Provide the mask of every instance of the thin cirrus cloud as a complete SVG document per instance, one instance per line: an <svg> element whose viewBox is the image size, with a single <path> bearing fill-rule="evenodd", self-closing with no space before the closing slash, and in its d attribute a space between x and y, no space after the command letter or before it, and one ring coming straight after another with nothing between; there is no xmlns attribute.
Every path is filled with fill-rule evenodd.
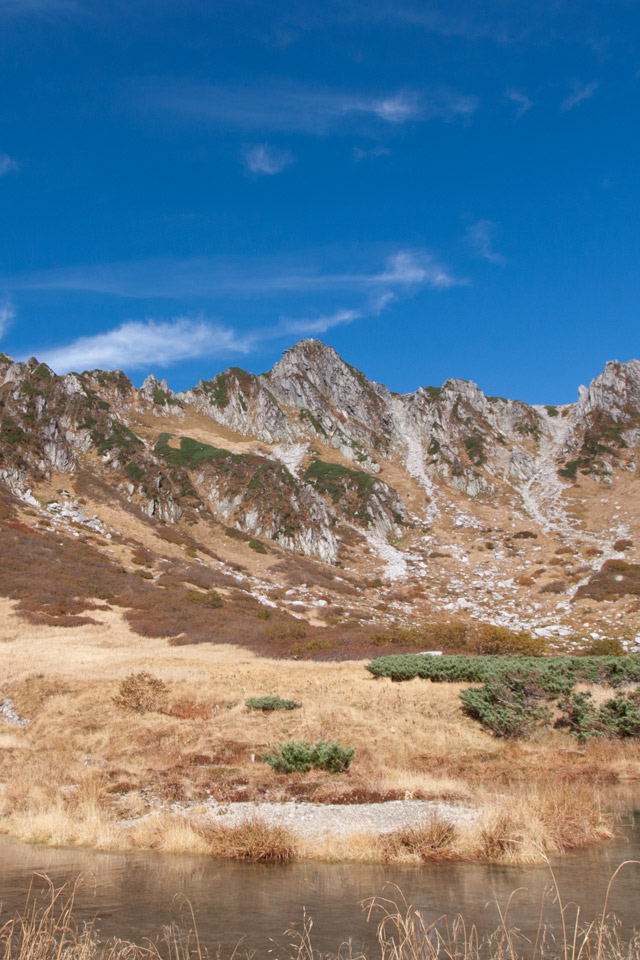
<svg viewBox="0 0 640 960"><path fill-rule="evenodd" d="M475 256L486 260L497 265L504 265L508 262L505 257L495 249L494 242L498 227L496 223L487 219L477 221L467 227L466 234L466 240L473 251Z"/></svg>
<svg viewBox="0 0 640 960"><path fill-rule="evenodd" d="M249 130L268 130L323 135L333 130L365 120L397 127L410 121L424 121L437 118L447 121L471 116L478 107L478 98L445 88L438 88L426 93L409 90L402 90L382 95L360 94L331 89L315 89L291 82L248 87L228 87L215 85L152 81L143 85L139 92L140 102L144 107L171 113L179 117Z"/></svg>
<svg viewBox="0 0 640 960"><path fill-rule="evenodd" d="M202 356L248 353L251 348L250 338L241 338L230 328L221 324L181 317L171 321L161 322L153 320L126 322L114 329L95 335L81 337L69 344L39 351L39 357L58 373L91 369L143 369L149 366L168 367L176 363Z"/></svg>
<svg viewBox="0 0 640 960"><path fill-rule="evenodd" d="M370 148L363 148L356 146L353 147L353 159L356 164L369 159L375 159L384 156L390 155L392 151L387 147L380 145Z"/></svg>
<svg viewBox="0 0 640 960"><path fill-rule="evenodd" d="M283 317L273 331L283 335L313 335L324 334L330 329L340 326L349 325L355 321L369 317L377 317L392 303L398 299L398 295L392 291L388 290L371 297L365 307L361 309L338 309L330 313L312 317L296 318Z"/></svg>
<svg viewBox="0 0 640 960"><path fill-rule="evenodd" d="M18 170L18 163L12 158L6 154L0 154L0 177L4 176L9 173Z"/></svg>
<svg viewBox="0 0 640 960"><path fill-rule="evenodd" d="M323 334L335 327L350 324L357 320L362 319L365 315L365 311L352 309L339 309L329 314L295 319L283 317L275 329L282 335L292 334L305 336Z"/></svg>
<svg viewBox="0 0 640 960"><path fill-rule="evenodd" d="M243 147L242 158L246 170L256 176L272 176L281 172L295 162L295 158L289 151L276 149L265 143Z"/></svg>
<svg viewBox="0 0 640 960"><path fill-rule="evenodd" d="M153 367L168 367L184 360L233 354L245 355L263 343L290 335L305 336L321 334L332 328L378 316L393 303L426 288L441 290L465 283L463 279L456 278L425 251L399 251L387 258L383 268L376 272L323 275L324 288L305 282L299 289L306 293L330 292L342 296L346 293L357 296L360 305L348 307L341 306L313 315L306 314L302 317L282 316L277 322L241 332L223 323L180 317L171 321L137 320L128 321L114 329L90 336L82 336L71 343L34 352L58 372L99 368L138 370ZM313 278L300 276L298 280L307 281ZM291 276L285 281L291 285Z"/></svg>
<svg viewBox="0 0 640 960"><path fill-rule="evenodd" d="M586 84L579 81L573 81L572 86L572 92L561 101L561 110L565 112L572 109L585 100L590 99L597 89L599 85L597 81Z"/></svg>
<svg viewBox="0 0 640 960"><path fill-rule="evenodd" d="M158 260L109 264L87 267L53 270L2 280L7 290L73 290L139 299L152 298L198 298L263 299L285 295L364 293L389 285L395 287L423 286L435 289L443 289L466 284L466 280L457 276L428 251L420 249L396 250L387 256L382 267L355 271L333 270L312 262L302 263L288 256L260 259L238 260L215 258L199 258L191 260Z"/></svg>
<svg viewBox="0 0 640 960"><path fill-rule="evenodd" d="M506 92L507 99L516 105L516 117L520 117L530 110L535 104L526 94L519 90L515 89L511 89Z"/></svg>
<svg viewBox="0 0 640 960"><path fill-rule="evenodd" d="M9 299L6 299L0 303L0 337L4 336L12 324L15 317L15 312L12 304Z"/></svg>

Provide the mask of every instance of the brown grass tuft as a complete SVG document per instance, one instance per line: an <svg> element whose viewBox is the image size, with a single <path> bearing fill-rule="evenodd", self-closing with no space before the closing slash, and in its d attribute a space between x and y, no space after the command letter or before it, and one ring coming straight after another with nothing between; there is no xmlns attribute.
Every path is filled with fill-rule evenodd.
<svg viewBox="0 0 640 960"><path fill-rule="evenodd" d="M450 822L434 814L421 824L402 828L391 833L382 835L379 839L380 857L386 862L403 862L407 861L438 862L464 859L456 848L457 832L456 827Z"/></svg>
<svg viewBox="0 0 640 960"><path fill-rule="evenodd" d="M255 815L243 823L233 826L219 826L209 821L197 827L197 831L210 845L212 855L220 858L254 862L287 862L296 858L296 841L293 833L282 824L268 824L261 816Z"/></svg>

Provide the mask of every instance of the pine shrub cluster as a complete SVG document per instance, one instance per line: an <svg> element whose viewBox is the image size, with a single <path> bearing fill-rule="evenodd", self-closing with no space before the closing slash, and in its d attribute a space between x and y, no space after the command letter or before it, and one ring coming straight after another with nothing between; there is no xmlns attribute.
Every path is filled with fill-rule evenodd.
<svg viewBox="0 0 640 960"><path fill-rule="evenodd" d="M271 766L277 773L302 773L307 772L313 768L327 771L331 773L340 773L346 771L350 765L355 752L355 748L349 747L342 747L335 742L318 741L314 744L306 741L292 741L279 744L268 752L261 755L261 759Z"/></svg>
<svg viewBox="0 0 640 960"><path fill-rule="evenodd" d="M303 703L293 700L282 699L279 695L274 696L264 695L266 696L250 698L245 701L245 705L250 709L266 712L281 710L293 710L301 707Z"/></svg>
<svg viewBox="0 0 640 960"><path fill-rule="evenodd" d="M542 726L564 728L583 741L595 737L623 738L640 736L640 656L574 656L545 658L516 656L455 656L401 655L377 658L366 667L375 676L388 677L397 682L418 677L438 682L481 683L481 687L472 687L459 694L464 712L481 723L496 736L504 738L524 738ZM577 692L574 688L579 683L606 685L617 689L616 694L598 707L590 692Z"/></svg>

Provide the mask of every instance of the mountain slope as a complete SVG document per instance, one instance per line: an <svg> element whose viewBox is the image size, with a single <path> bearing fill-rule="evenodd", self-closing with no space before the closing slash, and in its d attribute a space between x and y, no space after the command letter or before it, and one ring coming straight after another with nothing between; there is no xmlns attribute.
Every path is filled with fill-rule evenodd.
<svg viewBox="0 0 640 960"><path fill-rule="evenodd" d="M233 367L179 395L151 376L138 391L122 372L94 371L60 377L34 359L22 364L0 356L0 482L12 498L10 509L30 530L90 533L94 550L121 550L125 568L133 541L151 551L154 571L168 542L175 548L170 563L186 551L196 563L227 577L232 570L248 597L262 597L285 615L293 607L294 618L320 630L345 625L396 627L430 618L490 621L581 641L614 629L631 644L640 628L635 587L635 544L640 533L640 501L636 479L640 449L640 362L611 362L571 406L530 406L520 401L487 396L473 383L454 379L404 395L394 394L342 360L333 349L316 340L303 340L287 351L269 373L257 376Z"/></svg>

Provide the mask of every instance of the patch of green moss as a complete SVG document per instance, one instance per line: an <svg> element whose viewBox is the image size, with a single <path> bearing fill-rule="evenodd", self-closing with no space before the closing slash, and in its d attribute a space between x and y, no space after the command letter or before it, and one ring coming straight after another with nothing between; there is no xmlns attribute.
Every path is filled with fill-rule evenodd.
<svg viewBox="0 0 640 960"><path fill-rule="evenodd" d="M316 433L326 436L326 432L319 421L318 421L308 409L302 408L299 413L299 419L302 421L308 421Z"/></svg>
<svg viewBox="0 0 640 960"><path fill-rule="evenodd" d="M188 437L180 437L180 448L171 447L168 442L173 435L167 433L161 433L155 446L155 452L164 458L166 462L173 466L194 469L202 463L208 460L217 459L228 457L239 461L242 455L238 454L200 442Z"/></svg>
<svg viewBox="0 0 640 960"><path fill-rule="evenodd" d="M345 490L345 486L354 486L360 495L367 494L373 490L376 481L372 476L362 471L355 471L337 464L327 463L319 459L315 459L305 472L304 479L314 485L318 491L331 497L333 502L337 504Z"/></svg>
<svg viewBox="0 0 640 960"><path fill-rule="evenodd" d="M483 440L478 435L474 435L465 439L465 446L470 460L477 466L481 466L487 462L487 457L484 451Z"/></svg>
<svg viewBox="0 0 640 960"><path fill-rule="evenodd" d="M109 435L98 430L94 430L91 435L94 442L98 449L98 454L103 455L116 447L120 452L125 454L133 452L136 448L140 448L144 446L143 442L125 425L116 419L112 420Z"/></svg>
<svg viewBox="0 0 640 960"><path fill-rule="evenodd" d="M23 440L26 435L24 430L10 417L4 417L0 423L0 442L14 444Z"/></svg>
<svg viewBox="0 0 640 960"><path fill-rule="evenodd" d="M614 420L610 415L603 411L599 411L595 415L586 430L580 450L576 458L565 463L564 467L558 471L559 475L574 481L578 470L585 475L602 473L604 469L603 458L608 457L619 459L619 451L627 448L627 443L623 436L625 425ZM637 424L639 419L636 411L629 411L629 415L633 425Z"/></svg>
<svg viewBox="0 0 640 960"><path fill-rule="evenodd" d="M251 549L257 553L262 554L267 554L267 550L264 545L261 541L256 539L250 540L248 545Z"/></svg>
<svg viewBox="0 0 640 960"><path fill-rule="evenodd" d="M131 382L122 371L95 371L95 378L102 387L114 387L120 395L125 395L131 387Z"/></svg>

